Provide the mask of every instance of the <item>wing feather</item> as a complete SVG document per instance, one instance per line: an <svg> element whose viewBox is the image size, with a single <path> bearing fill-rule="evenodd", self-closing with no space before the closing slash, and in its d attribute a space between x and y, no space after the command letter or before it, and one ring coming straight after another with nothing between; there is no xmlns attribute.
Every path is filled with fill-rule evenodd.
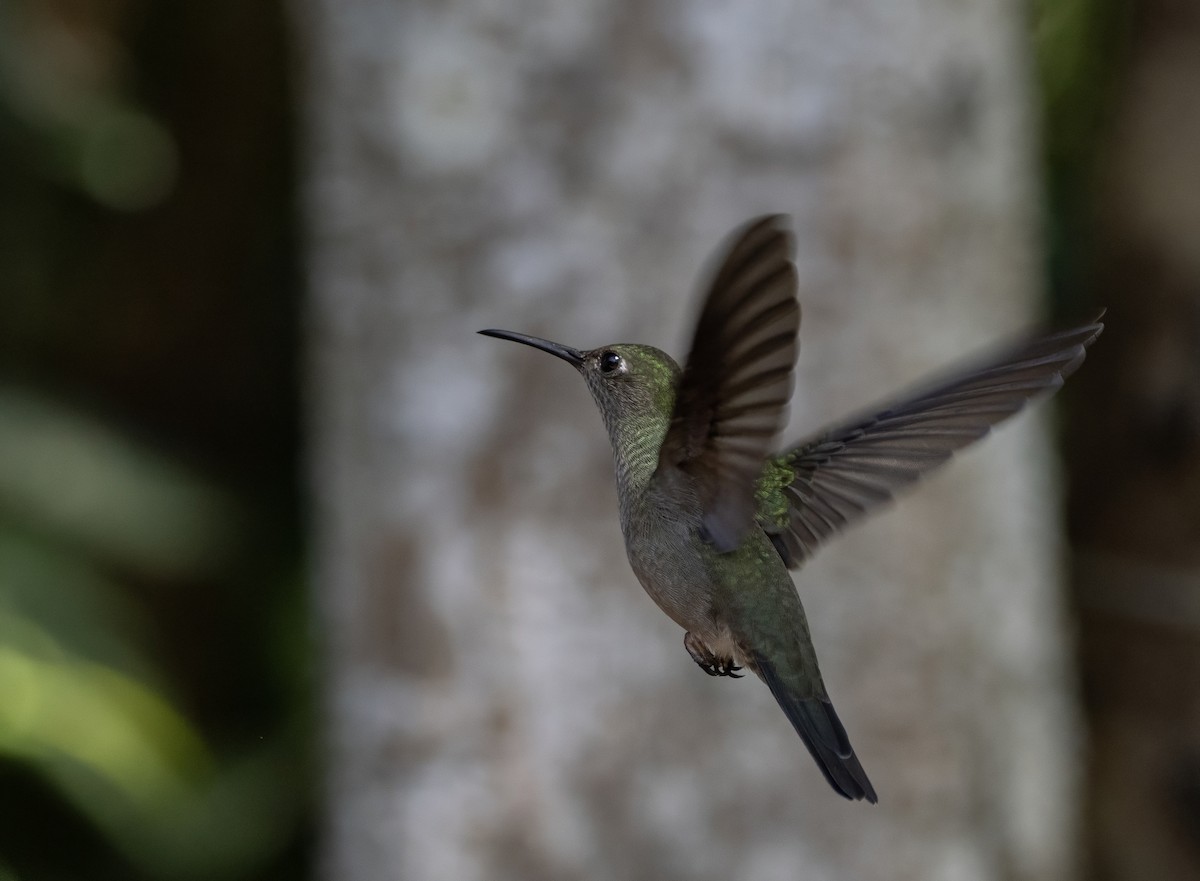
<svg viewBox="0 0 1200 881"><path fill-rule="evenodd" d="M1086 350L1102 332L1101 315L1092 322L1066 330L1033 336L1003 348L942 378L826 429L778 455L766 465L758 485L759 520L790 568L800 565L826 539L892 498L894 493L945 462L954 452L983 437L991 427L1019 411L1031 397L1056 391L1085 358Z"/></svg>
<svg viewBox="0 0 1200 881"><path fill-rule="evenodd" d="M672 468L687 474L698 490L708 537L722 552L735 548L755 517L755 483L784 419L791 392L800 315L796 294L796 274L792 259L793 244L785 216L771 215L752 221L735 234L709 288L677 390L675 408L658 460L659 477Z"/></svg>

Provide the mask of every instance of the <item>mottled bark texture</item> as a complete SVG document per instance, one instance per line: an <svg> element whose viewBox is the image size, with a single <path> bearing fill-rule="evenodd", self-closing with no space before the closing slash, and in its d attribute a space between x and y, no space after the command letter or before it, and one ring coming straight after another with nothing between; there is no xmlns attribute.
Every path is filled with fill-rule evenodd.
<svg viewBox="0 0 1200 881"><path fill-rule="evenodd" d="M832 545L798 576L832 696L882 800L878 807L846 803L831 793L761 683L709 679L687 657L679 630L642 594L623 556L607 440L581 381L556 359L473 333L497 325L588 346L619 340L657 343L680 354L691 329L698 269L726 231L760 211L795 214L804 318L792 437L1033 319L1038 258L1029 86L1020 4L995 2L595 2L296 0L307 65L307 206L310 252L312 467L316 500L316 585L325 650L328 771L324 877L346 881L373 879L1058 879L1068 876L1076 744L1057 578L1057 484L1040 418L1007 428L887 513Z"/></svg>
<svg viewBox="0 0 1200 881"><path fill-rule="evenodd" d="M1089 876L1100 881L1188 881L1200 877L1200 236L1200 116L1196 112L1200 83L1200 7L1172 0L1136 3L1109 126L1101 133L1094 204L1097 241L1088 269L1097 298L1109 305L1111 334L1087 374L1082 373L1071 439L1072 529L1076 549L1075 593L1081 614L1081 659L1092 739L1087 783Z"/></svg>

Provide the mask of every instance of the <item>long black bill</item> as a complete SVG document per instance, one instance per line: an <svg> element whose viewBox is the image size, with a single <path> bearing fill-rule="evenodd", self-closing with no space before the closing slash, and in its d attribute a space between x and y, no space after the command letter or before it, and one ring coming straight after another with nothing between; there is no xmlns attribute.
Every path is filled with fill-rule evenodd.
<svg viewBox="0 0 1200 881"><path fill-rule="evenodd" d="M554 355L568 362L577 368L583 364L583 355L576 349L545 339L506 330L487 329L477 332L483 335L512 341L536 348Z"/></svg>

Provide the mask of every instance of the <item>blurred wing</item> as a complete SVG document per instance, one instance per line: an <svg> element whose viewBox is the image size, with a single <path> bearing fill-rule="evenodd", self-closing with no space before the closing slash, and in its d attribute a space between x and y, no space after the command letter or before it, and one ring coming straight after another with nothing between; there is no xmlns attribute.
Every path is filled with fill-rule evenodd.
<svg viewBox="0 0 1200 881"><path fill-rule="evenodd" d="M678 387L672 419L660 451L656 480L669 480L679 471L689 476L698 490L708 537L720 551L732 550L755 520L755 484L785 418L797 348L799 309L796 297L797 277L792 261L792 241L785 216L775 215L756 219L733 236L732 243L710 287Z"/></svg>
<svg viewBox="0 0 1200 881"><path fill-rule="evenodd" d="M983 437L996 424L1017 412L1032 396L1056 391L1085 358L1086 348L1102 333L1101 312L1094 322L1068 330L1036 336L1006 348L900 399L880 405L873 415L861 415L829 428L769 461L758 484L759 521L791 569L801 564L825 539L892 498L893 493L949 459L953 452Z"/></svg>

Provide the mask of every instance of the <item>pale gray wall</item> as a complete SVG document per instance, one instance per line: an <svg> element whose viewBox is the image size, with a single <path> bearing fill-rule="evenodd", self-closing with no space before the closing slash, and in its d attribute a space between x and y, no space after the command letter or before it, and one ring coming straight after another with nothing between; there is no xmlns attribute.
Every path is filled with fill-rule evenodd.
<svg viewBox="0 0 1200 881"><path fill-rule="evenodd" d="M1026 417L879 518L839 540L798 576L831 693L881 800L877 807L845 802L830 791L763 686L706 678L684 653L681 632L642 594L623 557L607 443L583 385L562 362L473 332L496 325L590 346L618 340L657 343L683 356L695 304L695 277L726 231L759 211L795 215L804 318L792 436L1031 320L1035 312L1037 203L1023 5L1011 2L755 0L555 0L400 3L383 0L295 0L303 52L311 346L311 421L319 628L327 649L328 777L324 876L331 879L896 879L1058 879L1069 876L1077 742L1058 584L1058 486L1040 419Z"/></svg>

